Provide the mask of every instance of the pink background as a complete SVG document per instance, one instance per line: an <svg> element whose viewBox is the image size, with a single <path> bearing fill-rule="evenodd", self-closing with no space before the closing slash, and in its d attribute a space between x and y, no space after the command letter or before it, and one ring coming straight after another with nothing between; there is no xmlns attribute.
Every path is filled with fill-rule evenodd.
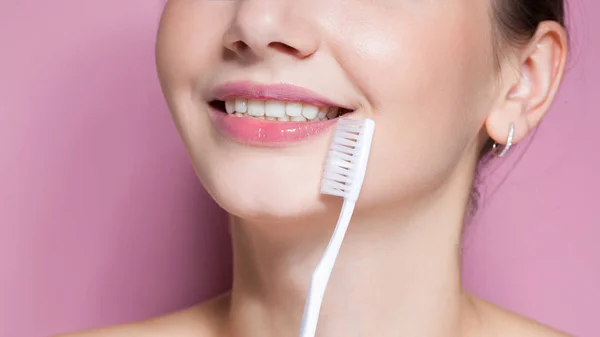
<svg viewBox="0 0 600 337"><path fill-rule="evenodd" d="M163 0L104 0L3 1L0 10L0 255L0 336L32 337L141 319L191 305L230 287L230 254L223 213L211 202L195 179L159 91L153 64L153 42ZM582 337L600 336L600 309L600 152L597 141L600 121L600 35L591 33L600 31L600 3L596 0L584 0L572 4L573 56L565 84L550 115L525 153L523 145L490 174L484 190L485 202L465 238L465 281L469 290L506 307Z"/></svg>

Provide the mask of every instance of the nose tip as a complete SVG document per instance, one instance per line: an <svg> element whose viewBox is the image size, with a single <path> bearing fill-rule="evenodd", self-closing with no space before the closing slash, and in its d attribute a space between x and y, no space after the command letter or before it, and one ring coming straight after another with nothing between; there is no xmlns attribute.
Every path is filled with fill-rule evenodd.
<svg viewBox="0 0 600 337"><path fill-rule="evenodd" d="M269 2L257 0L248 0L239 3L236 13L229 28L225 33L223 39L223 46L241 58L253 57L262 59L274 54L285 54L300 58L305 58L315 53L319 46L320 41L314 25L302 18L298 12L291 9L288 1L277 1Z"/></svg>

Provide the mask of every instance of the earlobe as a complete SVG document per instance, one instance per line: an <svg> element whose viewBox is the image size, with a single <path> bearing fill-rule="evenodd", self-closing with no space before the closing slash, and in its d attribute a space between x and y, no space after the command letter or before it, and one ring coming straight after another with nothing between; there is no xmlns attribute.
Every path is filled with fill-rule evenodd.
<svg viewBox="0 0 600 337"><path fill-rule="evenodd" d="M510 123L508 135L504 146L501 146L498 142L494 142L492 149L492 154L497 157L504 157L511 147L514 141L515 129L515 125L514 123Z"/></svg>
<svg viewBox="0 0 600 337"><path fill-rule="evenodd" d="M485 122L485 126L488 136L498 145L510 146L517 143L527 136L531 129L524 112L525 110L524 103L517 100L507 100L503 106L491 112Z"/></svg>

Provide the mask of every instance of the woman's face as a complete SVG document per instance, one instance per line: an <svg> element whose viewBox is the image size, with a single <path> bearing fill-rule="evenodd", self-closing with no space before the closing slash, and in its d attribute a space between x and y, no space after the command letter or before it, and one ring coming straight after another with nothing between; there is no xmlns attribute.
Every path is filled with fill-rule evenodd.
<svg viewBox="0 0 600 337"><path fill-rule="evenodd" d="M476 0L202 0L171 0L166 6L157 42L157 63L162 86L174 118L201 182L220 205L234 215L254 219L292 219L323 215L333 198L323 198L319 193L321 174L333 131L332 121L319 121L326 112L333 118L337 106L353 111L351 118L370 118L377 122L367 174L357 213L388 204L396 206L442 187L456 174L468 177L477 152L477 139L494 99L496 86L489 2ZM238 117L226 114L223 101L232 109L247 112ZM318 107L321 115L301 122L298 114L312 118ZM265 115L284 116L272 120Z"/></svg>

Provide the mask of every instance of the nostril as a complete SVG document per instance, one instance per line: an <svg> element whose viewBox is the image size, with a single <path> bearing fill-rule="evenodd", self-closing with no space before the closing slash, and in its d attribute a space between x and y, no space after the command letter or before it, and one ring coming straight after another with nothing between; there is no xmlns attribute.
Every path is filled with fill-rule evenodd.
<svg viewBox="0 0 600 337"><path fill-rule="evenodd" d="M235 52L239 53L243 53L246 52L249 47L245 42L241 41L235 41L237 42L233 43L232 48Z"/></svg>
<svg viewBox="0 0 600 337"><path fill-rule="evenodd" d="M269 47L284 53L293 55L297 55L300 51L295 48L291 46L281 42L271 42L270 44L269 42Z"/></svg>

